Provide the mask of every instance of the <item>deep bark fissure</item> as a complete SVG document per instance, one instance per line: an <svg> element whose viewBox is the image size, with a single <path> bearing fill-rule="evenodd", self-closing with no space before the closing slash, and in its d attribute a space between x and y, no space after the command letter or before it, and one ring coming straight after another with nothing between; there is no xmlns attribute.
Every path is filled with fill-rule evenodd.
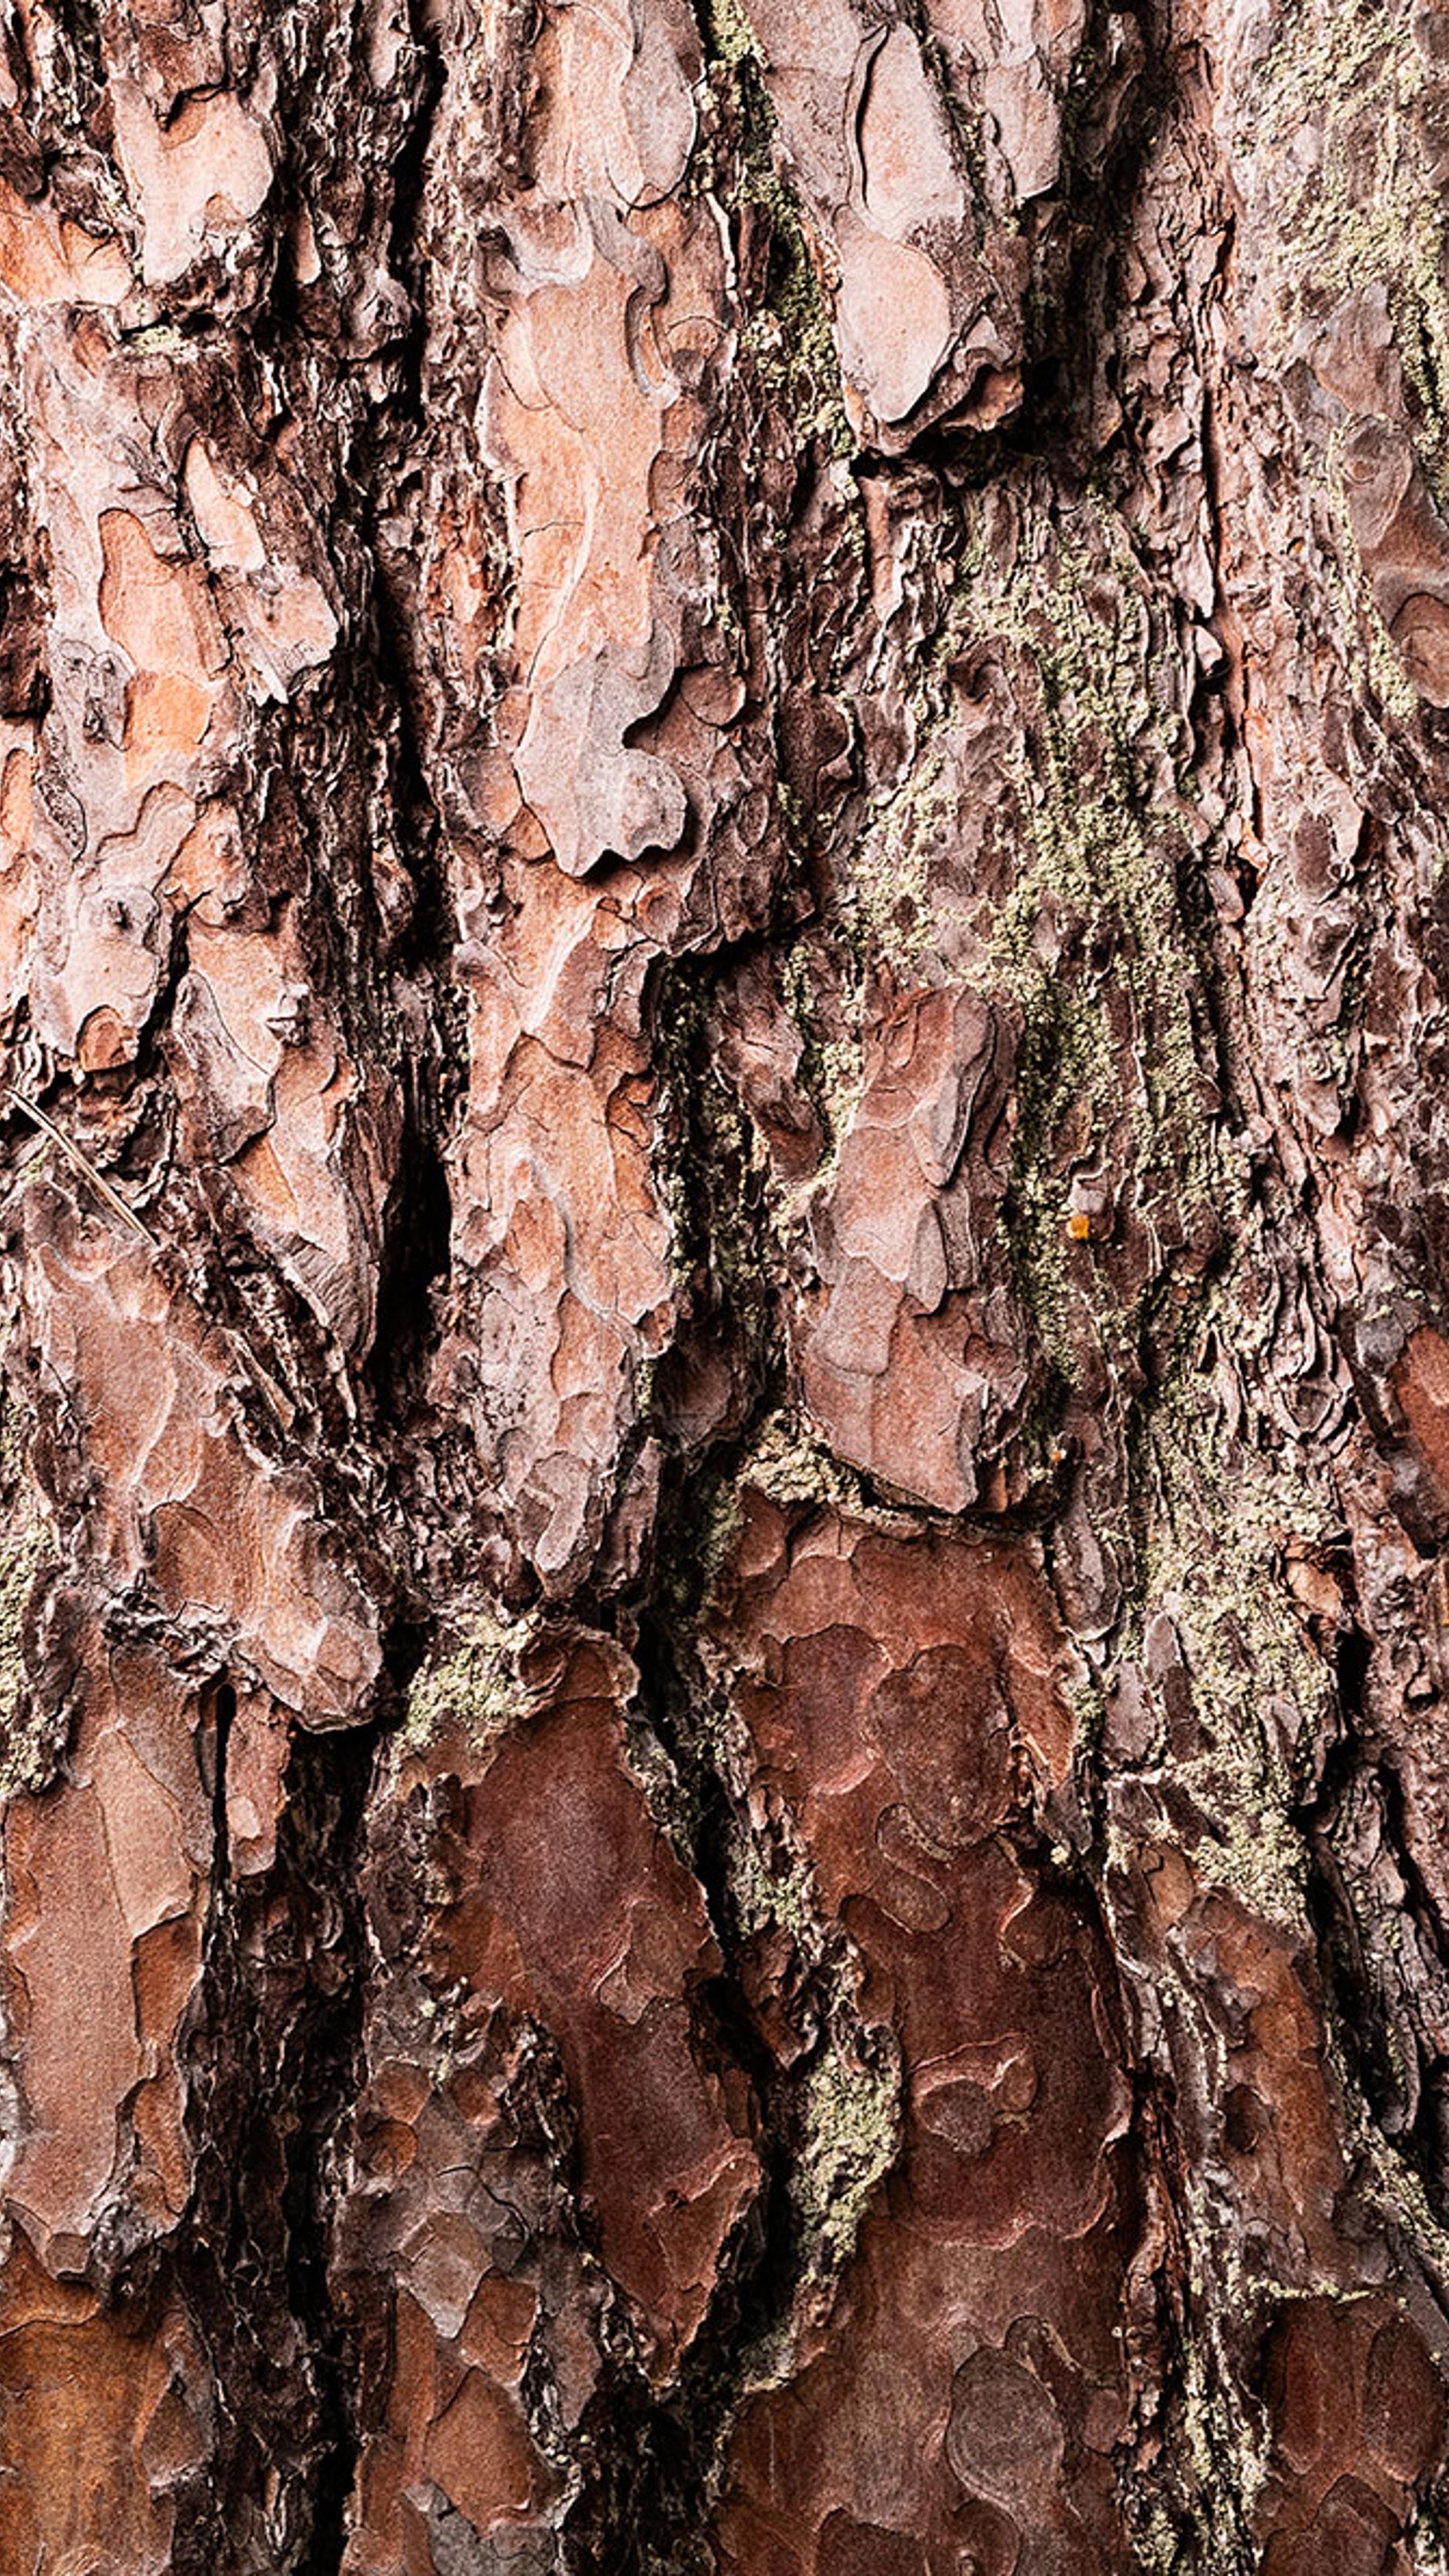
<svg viewBox="0 0 1449 2576"><path fill-rule="evenodd" d="M340 2576L347 2542L347 2509L355 2477L360 2443L348 2345L334 2302L329 2279L332 2219L338 2180L332 2161L358 2086L367 1958L365 1923L357 1882L367 1794L379 1739L373 1728L346 1739L340 1762L323 1736L306 1748L318 1770L327 1762L326 1790L335 1793L336 1824L327 1838L333 1869L331 1896L341 1913L337 1991L318 2012L298 2081L298 2094L308 2096L308 2113L289 2146L284 2212L288 2221L289 2297L293 2312L306 2324L318 2386L321 2454L313 2475L311 2528L298 2576ZM300 1806L317 1796L317 1786L298 1783Z"/></svg>
<svg viewBox="0 0 1449 2576"><path fill-rule="evenodd" d="M344 2342L328 2285L331 2180L327 2165L356 2087L365 1955L357 1863L377 1730L296 1739L287 1767L291 1790L273 1869L252 1883L227 1873L226 1718L218 1713L218 1899L208 1934L201 2009L209 2046L199 2041L190 2112L197 2144L197 2185L178 2246L177 2273L211 2353L228 2467L229 2510L214 2490L198 2497L176 2540L178 2570L250 2567L259 2537L296 2576L332 2576L341 2564L357 2443Z"/></svg>

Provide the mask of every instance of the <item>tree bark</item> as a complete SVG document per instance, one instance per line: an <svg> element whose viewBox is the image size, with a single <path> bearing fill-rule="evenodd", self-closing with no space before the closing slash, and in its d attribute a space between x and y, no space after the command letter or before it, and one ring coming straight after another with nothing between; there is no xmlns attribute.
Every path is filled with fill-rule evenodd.
<svg viewBox="0 0 1449 2576"><path fill-rule="evenodd" d="M1443 2575L1449 2294L1449 892L1449 13L1427 0L328 0L18 0L0 60L0 1008L4 1008L0 2576L663 2576Z"/></svg>

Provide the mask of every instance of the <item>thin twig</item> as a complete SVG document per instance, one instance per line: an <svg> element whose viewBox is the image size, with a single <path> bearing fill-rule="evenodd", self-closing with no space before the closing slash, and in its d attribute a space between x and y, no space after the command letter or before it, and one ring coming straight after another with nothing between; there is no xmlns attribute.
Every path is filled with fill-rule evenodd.
<svg viewBox="0 0 1449 2576"><path fill-rule="evenodd" d="M79 1147L45 1112L12 1085L5 1084L8 1099L40 1130L57 1145L86 1179L109 1209L156 1249L158 1241L143 1221L114 1188L96 1169Z"/></svg>

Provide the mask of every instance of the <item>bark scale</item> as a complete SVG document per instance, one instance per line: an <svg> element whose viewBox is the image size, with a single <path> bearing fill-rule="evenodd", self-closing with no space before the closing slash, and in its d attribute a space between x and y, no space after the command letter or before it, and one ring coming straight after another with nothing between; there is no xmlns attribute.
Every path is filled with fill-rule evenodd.
<svg viewBox="0 0 1449 2576"><path fill-rule="evenodd" d="M0 2576L474 2576L599 2569L779 2576L1079 2576L1112 2569L1443 2576L1449 2322L1449 1270L1442 1093L1449 1064L1449 14L1426 0L707 0L18 2L0 56L0 1009L4 1009L3 2256L0 2260Z"/></svg>

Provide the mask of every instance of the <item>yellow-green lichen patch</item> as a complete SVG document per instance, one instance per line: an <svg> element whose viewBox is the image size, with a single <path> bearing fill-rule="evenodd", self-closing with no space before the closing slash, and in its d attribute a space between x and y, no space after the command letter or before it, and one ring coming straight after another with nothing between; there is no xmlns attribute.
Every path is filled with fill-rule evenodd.
<svg viewBox="0 0 1449 2576"><path fill-rule="evenodd" d="M1413 2525L1406 2535L1411 2576L1449 2576L1449 2550L1442 2529L1437 2522L1428 2519L1433 2507L1420 2508Z"/></svg>
<svg viewBox="0 0 1449 2576"><path fill-rule="evenodd" d="M762 384L785 403L800 437L823 436L837 454L850 454L856 445L845 411L835 333L825 286L826 252L794 193L771 167L768 174L753 168L741 192L768 211L775 235L771 274L765 301L745 322L741 344L756 361Z"/></svg>
<svg viewBox="0 0 1449 2576"><path fill-rule="evenodd" d="M828 2303L855 2253L859 2230L870 2203L900 2153L903 2120L902 2073L898 2038L889 2026L863 2026L857 2002L858 1961L822 1918L814 1875L785 1824L772 1836L752 1829L740 1814L727 1835L730 1900L745 1939L783 1934L818 1997L831 1996L804 2062L782 2078L776 2110L790 2149L785 2177L796 2293L790 2313L758 2339L741 2361L742 2385L759 2387L775 2383L794 2366L800 2320Z"/></svg>
<svg viewBox="0 0 1449 2576"><path fill-rule="evenodd" d="M527 1696L520 1674L520 1658L535 1636L535 1622L523 1617L513 1618L490 1607L475 1612L446 1651L422 1667L410 1688L404 1717L391 1742L395 1762L422 1751L442 1732L455 1726L481 1747L503 1732L526 1708Z"/></svg>
<svg viewBox="0 0 1449 2576"><path fill-rule="evenodd" d="M830 2047L807 2072L795 2097L799 2132L790 2185L797 2223L808 2249L807 2274L834 2277L853 2253L859 2228L871 2198L898 2153L901 2130L901 2072L893 2054L874 2064L849 2050Z"/></svg>
<svg viewBox="0 0 1449 2576"><path fill-rule="evenodd" d="M1250 2282L1223 2229L1221 2207L1213 2189L1191 2174L1175 2202L1179 2240L1189 2276L1173 2323L1171 2387L1160 2473L1150 2488L1135 2488L1125 2500L1135 2559L1152 2576L1254 2576L1261 2559L1254 2526L1257 2507L1271 2469L1271 2436L1263 2412L1245 2390L1228 2344L1251 2333L1279 2285L1259 2277Z"/></svg>
<svg viewBox="0 0 1449 2576"><path fill-rule="evenodd" d="M56 1751L52 1729L35 1721L25 1655L25 1622L38 1577L50 1552L50 1532L30 1477L24 1438L8 1405L0 1425L0 1658L0 1798L43 1786L52 1774Z"/></svg>
<svg viewBox="0 0 1449 2576"><path fill-rule="evenodd" d="M709 0L706 23L716 94L725 100L738 146L732 168L718 170L715 185L725 204L754 206L770 219L771 245L763 296L751 309L741 330L741 348L754 362L763 388L787 409L801 439L821 436L837 454L852 453L855 443L847 418L829 295L826 249L779 165L775 117L765 80L765 57L742 0Z"/></svg>
<svg viewBox="0 0 1449 2576"><path fill-rule="evenodd" d="M872 963L886 962L904 984L915 979L933 934L930 899L932 853L955 820L958 792L946 745L940 738L924 742L919 756L908 764L902 782L878 800L849 868L841 896L847 925Z"/></svg>
<svg viewBox="0 0 1449 2576"><path fill-rule="evenodd" d="M1223 2576L1246 2576L1258 2565L1253 2536L1254 2509L1267 2479L1269 2443L1266 2426L1251 2413L1223 2347L1222 2320L1209 2302L1202 2317L1190 2327L1183 2372L1183 2424L1186 2456L1181 2466L1197 2543L1187 2563L1199 2567L1210 2565ZM1212 2245L1216 2233L1211 2210L1200 2206L1188 2220L1192 2234L1204 2245ZM1204 2196L1194 2188L1190 2196L1201 2202ZM1203 2559L1204 2542L1211 2554Z"/></svg>
<svg viewBox="0 0 1449 2576"><path fill-rule="evenodd" d="M678 1641L689 1639L687 1732L672 1764L686 1804L707 1809L719 1876L719 1929L731 1951L782 1950L790 1962L779 1989L789 1994L803 2054L780 2078L776 2114L789 2145L787 2179L795 2276L810 2305L828 2298L853 2252L865 2207L899 2150L902 2119L900 2049L890 2028L865 2025L859 2008L863 1974L855 1948L825 1910L812 1863L793 1819L763 1787L754 1743L737 1699L738 1671L728 1630L707 1617L715 1569L671 1602ZM732 1474L721 1476L689 1519L686 1546L693 1557L701 1525L711 1533L704 1547L727 1559L740 1524L742 1490L751 1485L786 1505L822 1501L848 1509L854 1485L783 1410L767 1418ZM741 2364L744 2383L763 2387L789 2369L797 2326L787 2317L762 2336Z"/></svg>
<svg viewBox="0 0 1449 2576"><path fill-rule="evenodd" d="M837 1036L822 1035L819 1023L819 1001L811 978L809 942L794 942L781 951L780 980L782 996L801 1039L799 1077L825 1129L827 1153L806 1186L807 1195L815 1196L833 1174L839 1150L859 1106L865 1083L863 967L856 959L850 989L842 995L845 1032Z"/></svg>
<svg viewBox="0 0 1449 2576"><path fill-rule="evenodd" d="M1297 1931L1304 1927L1306 1853L1292 1813L1298 1796L1294 1755L1322 1715L1331 1677L1293 1610L1281 1572L1286 1548L1321 1544L1330 1533L1329 1511L1293 1443L1260 1424L1261 1440L1227 1433L1223 1392L1206 1363L1219 1360L1224 1381L1250 1382L1267 1330L1264 1295L1240 1272L1207 1301L1193 1356L1155 1393L1132 1463L1142 1522L1134 1589L1134 1629L1165 1613L1180 1640L1203 1750L1179 1762L1177 1775L1212 1828L1193 1854L1198 1877L1235 1892L1258 1916ZM1142 1637L1131 1635L1127 1651L1142 1651Z"/></svg>
<svg viewBox="0 0 1449 2576"><path fill-rule="evenodd" d="M747 61L763 66L763 52L743 0L707 0L706 20L711 50L717 60L733 72Z"/></svg>
<svg viewBox="0 0 1449 2576"><path fill-rule="evenodd" d="M781 1505L820 1504L844 1512L861 1512L865 1507L865 1496L859 1477L834 1457L811 1433L807 1424L787 1408L780 1408L766 1418L755 1434L742 1469L742 1480Z"/></svg>
<svg viewBox="0 0 1449 2576"><path fill-rule="evenodd" d="M1005 1214L1020 1279L1045 1349L1063 1367L1069 1363L1068 1183L1060 1147L1086 1163L1114 1130L1124 1164L1130 1155L1139 1205L1161 1196L1183 1210L1213 1195L1221 1182L1191 1001L1202 971L1177 903L1177 865L1206 828L1192 810L1187 730L1172 709L1172 673L1158 672L1147 604L1123 534L1103 509L1084 504L1079 527L1050 553L1025 539L1004 569L977 547L963 597L969 637L1010 644L1034 679L1035 700L1011 775L1029 853L1009 896L980 915L988 976L1018 1002L1022 1016L1012 1183ZM1108 985L1124 994L1132 1017L1128 1040L1108 1020ZM1097 1326L1110 1341L1131 1329L1104 1301ZM943 640L942 653L960 655L964 639L959 627Z"/></svg>
<svg viewBox="0 0 1449 2576"><path fill-rule="evenodd" d="M1419 712L1420 699L1408 676L1401 656L1376 605L1353 531L1342 465L1344 433L1341 427L1329 440L1325 466L1325 484L1339 561L1324 565L1324 583L1336 603L1347 642L1349 665L1379 707L1402 724L1413 720ZM1355 636L1362 639L1357 652L1352 648ZM1348 575L1339 566L1351 567Z"/></svg>
<svg viewBox="0 0 1449 2576"><path fill-rule="evenodd" d="M1409 0L1300 0L1281 13L1278 38L1253 80L1253 122L1236 138L1239 154L1265 169L1275 200L1270 238L1279 244L1281 321L1272 355L1281 364L1306 318L1349 290L1382 283L1388 293L1400 358L1418 401L1426 460L1442 472L1449 463L1449 303L1444 284L1446 225L1441 194L1431 186L1416 131L1416 110L1428 84L1425 64L1414 35Z"/></svg>

